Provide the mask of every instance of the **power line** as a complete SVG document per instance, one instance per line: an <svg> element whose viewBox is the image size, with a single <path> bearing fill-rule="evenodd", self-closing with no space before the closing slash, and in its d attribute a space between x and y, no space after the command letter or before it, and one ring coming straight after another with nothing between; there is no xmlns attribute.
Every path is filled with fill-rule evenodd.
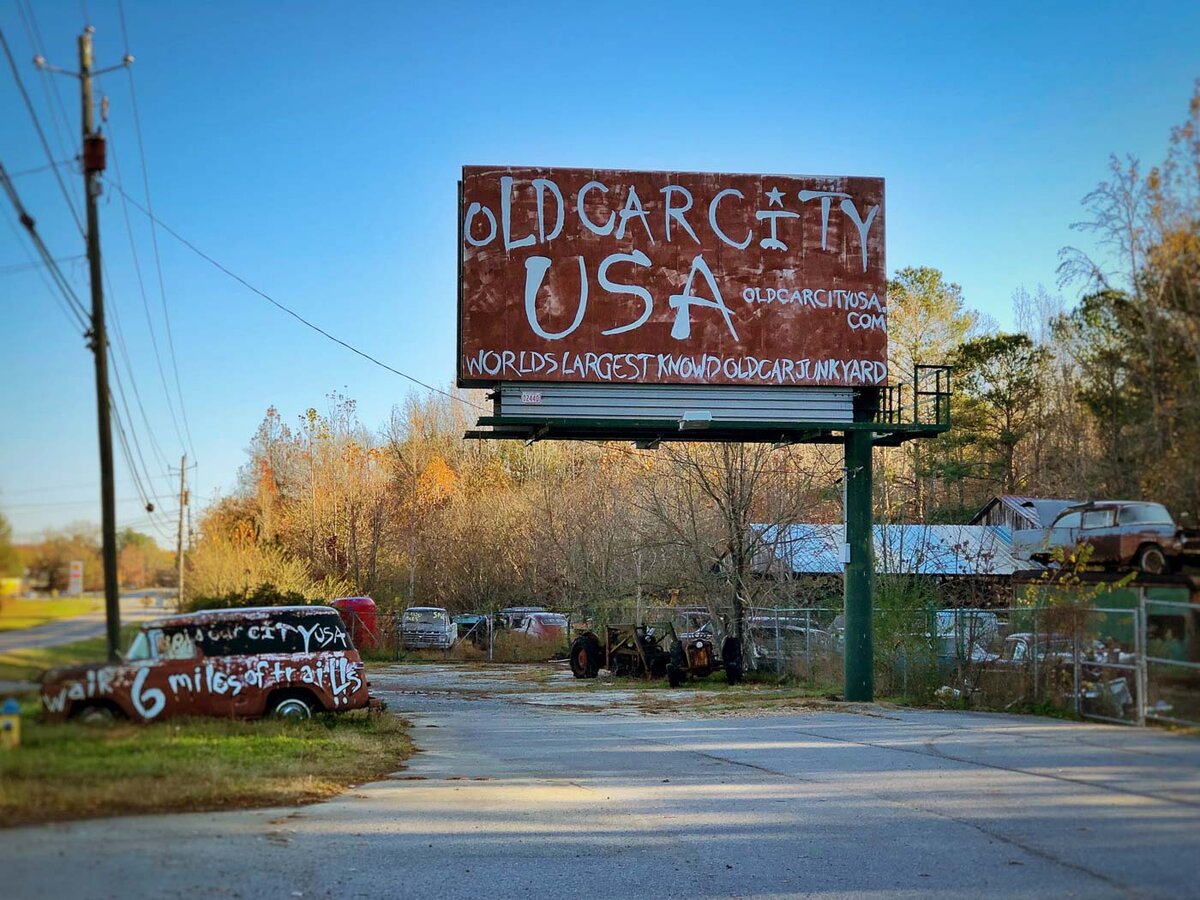
<svg viewBox="0 0 1200 900"><path fill-rule="evenodd" d="M43 260L46 272L48 271L78 323L85 333L90 332L91 317L70 286L42 239L36 228L36 223L26 210L2 163L0 163L0 183L17 213L19 221L26 230Z"/></svg>
<svg viewBox="0 0 1200 900"><path fill-rule="evenodd" d="M44 267L46 263L37 261L32 259L28 262L24 263L17 263L0 266L0 275L15 274L22 272ZM85 253L72 256L59 257L52 260L56 263L61 263L70 262L86 258Z"/></svg>
<svg viewBox="0 0 1200 900"><path fill-rule="evenodd" d="M12 54L2 28L0 28L0 42L21 95L37 132L40 141L60 189L67 204L81 236L85 234L81 219L55 163L55 157L50 148L36 112L27 92Z"/></svg>
<svg viewBox="0 0 1200 900"><path fill-rule="evenodd" d="M35 271L44 286L49 292L56 304L67 318L72 327L78 327L81 333L87 333L87 321L80 317L80 313L64 300L61 294L47 277L46 272L46 263L34 260L19 231L6 217L6 222L16 238L23 252L30 260L31 270Z"/></svg>
<svg viewBox="0 0 1200 900"><path fill-rule="evenodd" d="M209 255L140 205L134 198L128 196L120 183L108 182L137 209L179 242L220 271L307 327L333 342L389 372L430 391L483 412L491 412L488 408L455 394L432 386L384 362L330 333L252 284ZM622 446L617 442L579 441L581 443L607 450L613 450L640 460L646 460L644 453ZM793 473L785 469L763 469L760 474L788 475ZM696 462L696 467L722 472L726 467Z"/></svg>
<svg viewBox="0 0 1200 900"><path fill-rule="evenodd" d="M30 43L39 58L45 59L44 41L30 0L17 0L17 8ZM57 107L66 135L70 136L72 129L57 81L48 70L38 66L41 76L40 81L47 105L53 107L51 103L51 91L57 102ZM52 107L50 115L50 121L60 146L69 149L72 141L63 137L64 132L59 130L58 119L54 116Z"/></svg>
<svg viewBox="0 0 1200 900"><path fill-rule="evenodd" d="M204 252L165 223L127 194L119 183L109 181L111 185L136 208L178 241L207 262L277 308L324 337L376 365L427 390L450 398L486 412L487 408L449 392L432 386L387 364L330 333L253 285Z"/></svg>
<svg viewBox="0 0 1200 900"><path fill-rule="evenodd" d="M31 488L22 488L11 490L0 488L0 497L22 494L43 494L56 491L71 490L99 489L100 485L98 482L79 483ZM175 475L171 473L164 473L160 475L149 475L150 479L155 480L168 479L174 481ZM115 483L124 486L128 486L134 484L131 479ZM195 468L189 464L189 469Z"/></svg>
<svg viewBox="0 0 1200 900"><path fill-rule="evenodd" d="M76 506L91 504L95 502L94 496L77 500L61 501L34 502L11 504L0 504L4 509L29 509ZM117 498L117 502L144 502L142 497L139 493L137 496ZM175 499L174 493L164 495L150 495L148 499Z"/></svg>
<svg viewBox="0 0 1200 900"><path fill-rule="evenodd" d="M75 164L76 160L60 160L51 163L8 173L9 177L14 179L25 176L41 173L57 167L71 166Z"/></svg>
<svg viewBox="0 0 1200 900"><path fill-rule="evenodd" d="M157 337L144 284L140 261L135 242L128 207L128 200L121 194L122 210L139 290L150 336L152 348L172 424L181 446L185 441L176 416L159 349ZM109 146L118 180L120 180L119 160L110 127L110 142Z"/></svg>
<svg viewBox="0 0 1200 900"><path fill-rule="evenodd" d="M185 405L179 372L166 296L165 282L153 214L153 207L136 88L136 82L132 67L127 65L125 69L127 73L145 197L151 220L151 235L161 302L169 351L179 403L179 408L189 451L196 456ZM126 60L131 60L127 28L122 0L118 0L119 18Z"/></svg>

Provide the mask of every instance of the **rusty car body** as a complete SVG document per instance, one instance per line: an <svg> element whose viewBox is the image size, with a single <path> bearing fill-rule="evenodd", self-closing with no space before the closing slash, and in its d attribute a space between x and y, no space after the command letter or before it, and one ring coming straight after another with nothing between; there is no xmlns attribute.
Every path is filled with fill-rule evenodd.
<svg viewBox="0 0 1200 900"><path fill-rule="evenodd" d="M1092 547L1089 563L1115 567L1132 567L1149 574L1164 574L1200 553L1200 538L1191 532L1180 529L1164 505L1150 502L1105 500L1089 502L1069 507L1057 516L1049 528L1019 530L1014 535L1014 553L1042 564L1051 563L1057 550L1067 555L1083 544Z"/></svg>
<svg viewBox="0 0 1200 900"><path fill-rule="evenodd" d="M342 711L373 706L361 659L337 610L323 605L215 610L166 617L142 623L121 662L72 666L49 670L43 677L41 695L44 714L48 721L117 719L149 722L175 716L259 717L268 714L305 718L319 711Z"/></svg>

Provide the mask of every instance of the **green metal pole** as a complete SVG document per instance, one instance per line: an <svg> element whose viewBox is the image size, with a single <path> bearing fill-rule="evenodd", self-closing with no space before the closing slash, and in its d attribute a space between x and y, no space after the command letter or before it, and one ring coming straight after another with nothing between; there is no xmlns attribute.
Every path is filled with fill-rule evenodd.
<svg viewBox="0 0 1200 900"><path fill-rule="evenodd" d="M850 701L872 701L874 696L872 619L874 576L872 525L872 435L869 430L848 430L845 439L845 535L849 556L845 565L844 588L845 649L844 664L844 697Z"/></svg>

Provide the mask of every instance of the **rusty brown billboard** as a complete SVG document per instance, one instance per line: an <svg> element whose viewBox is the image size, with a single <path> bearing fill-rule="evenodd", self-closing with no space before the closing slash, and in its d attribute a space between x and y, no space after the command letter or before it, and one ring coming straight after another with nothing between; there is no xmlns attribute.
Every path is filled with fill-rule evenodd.
<svg viewBox="0 0 1200 900"><path fill-rule="evenodd" d="M460 269L458 382L462 387L526 381L625 384L661 384L874 386L887 382L887 315L884 224L884 182L880 178L764 175L469 166L463 168L459 215Z"/></svg>

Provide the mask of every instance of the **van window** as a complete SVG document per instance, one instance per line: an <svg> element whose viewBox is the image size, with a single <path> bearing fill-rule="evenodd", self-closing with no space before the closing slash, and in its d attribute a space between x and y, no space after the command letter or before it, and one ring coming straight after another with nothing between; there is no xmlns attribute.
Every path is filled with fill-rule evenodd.
<svg viewBox="0 0 1200 900"><path fill-rule="evenodd" d="M1120 524L1154 524L1173 525L1174 521L1165 507L1159 504L1136 504L1125 507L1120 511L1119 518Z"/></svg>
<svg viewBox="0 0 1200 900"><path fill-rule="evenodd" d="M150 644L147 635L144 631L139 631L135 636L124 656L125 661L138 661L149 660L151 656Z"/></svg>
<svg viewBox="0 0 1200 900"><path fill-rule="evenodd" d="M158 659L173 660L183 660L194 659L197 654L191 631L185 628L171 628L152 631L150 636L155 649L155 654Z"/></svg>
<svg viewBox="0 0 1200 900"><path fill-rule="evenodd" d="M1111 509L1096 509L1083 512L1082 520L1082 528L1087 529L1108 527L1115 524L1115 510Z"/></svg>
<svg viewBox="0 0 1200 900"><path fill-rule="evenodd" d="M1082 513L1078 511L1066 513L1053 522L1053 528L1080 528Z"/></svg>
<svg viewBox="0 0 1200 900"><path fill-rule="evenodd" d="M445 611L441 609L408 609L403 616L406 623L421 624L435 624L442 625L447 622L447 615Z"/></svg>

